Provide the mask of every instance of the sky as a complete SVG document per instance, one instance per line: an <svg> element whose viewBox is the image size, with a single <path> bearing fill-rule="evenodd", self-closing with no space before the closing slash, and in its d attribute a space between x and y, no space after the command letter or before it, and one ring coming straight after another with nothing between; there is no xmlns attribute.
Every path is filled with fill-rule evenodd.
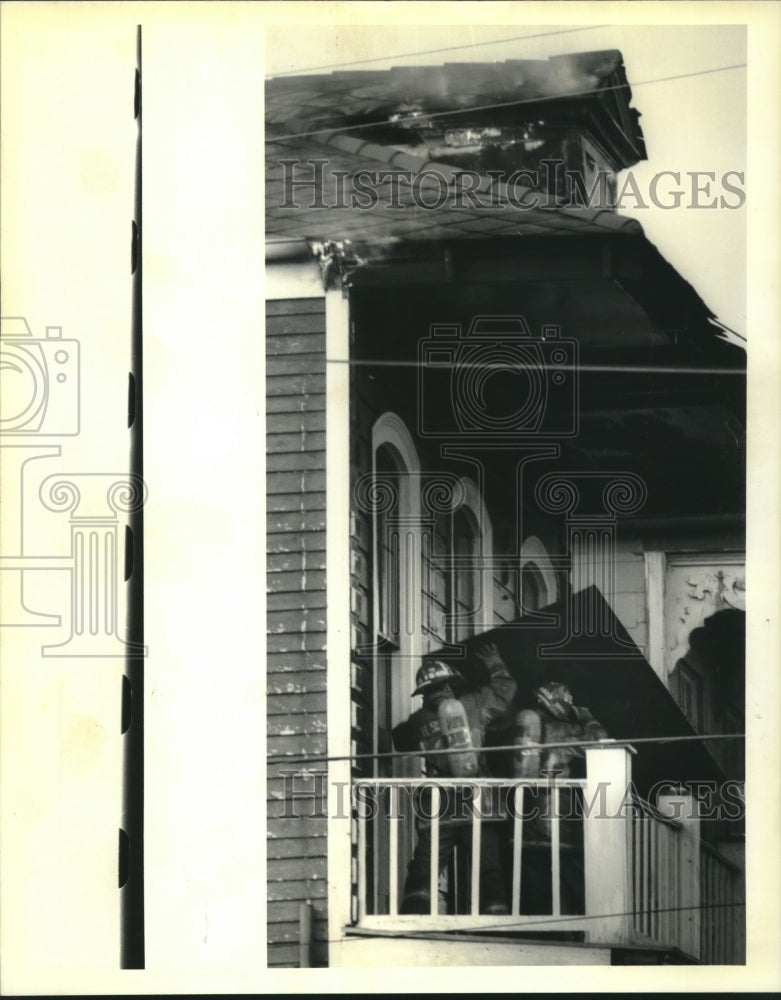
<svg viewBox="0 0 781 1000"><path fill-rule="evenodd" d="M735 170L744 180L730 174L726 181L749 194L746 172L746 29L741 25L605 26L517 24L506 25L440 26L399 24L380 28L348 25L299 28L295 33L284 27L266 29L266 75L313 72L319 67L381 70L404 65L436 65L446 62L487 62L511 59L543 59L566 53L612 49L621 51L633 95L632 106L639 110L649 159L631 169L647 208L628 195L621 211L640 220L649 239L695 288L720 321L746 337L746 208L704 208L722 196L728 204L737 205L741 198L724 188L724 175ZM659 182L660 202L673 204L666 192L683 190L679 208L662 209L653 204L647 192L653 176L662 171L680 172L681 185L668 176ZM715 173L709 193L694 195L691 171Z"/></svg>

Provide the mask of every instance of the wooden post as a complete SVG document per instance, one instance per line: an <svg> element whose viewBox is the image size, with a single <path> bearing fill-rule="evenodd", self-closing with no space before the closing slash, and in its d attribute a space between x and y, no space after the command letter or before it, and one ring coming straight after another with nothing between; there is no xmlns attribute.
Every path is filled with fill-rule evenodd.
<svg viewBox="0 0 781 1000"><path fill-rule="evenodd" d="M631 943L633 923L632 873L632 854L631 845L632 819L629 797L631 774L631 761L629 748L606 746L586 749L587 774L584 798L584 846L587 941L615 945L625 945Z"/></svg>
<svg viewBox="0 0 781 1000"><path fill-rule="evenodd" d="M431 787L431 818L430 881L429 885L430 899L430 915L437 915L438 911L439 879L439 825L440 803L440 787L434 783Z"/></svg>
<svg viewBox="0 0 781 1000"><path fill-rule="evenodd" d="M481 790L479 785L474 787L475 799L473 804L472 825L471 881L471 915L476 916L480 914L480 893L481 855L481 819L480 815L481 805Z"/></svg>
<svg viewBox="0 0 781 1000"><path fill-rule="evenodd" d="M398 913L398 874L399 826L400 817L399 808L399 796L400 790L399 786L390 785L389 790L390 799L388 820L389 824L389 915L395 917Z"/></svg>
<svg viewBox="0 0 781 1000"><path fill-rule="evenodd" d="M658 795L657 808L660 814L681 823L676 833L678 885L672 887L668 897L677 902L678 947L689 956L698 959L700 955L700 938L702 914L700 907L701 899L701 867L700 824L697 801L690 792L683 791L670 795Z"/></svg>
<svg viewBox="0 0 781 1000"><path fill-rule="evenodd" d="M312 920L312 910L310 905L306 903L301 903L299 907L299 968L307 968L311 967L311 942Z"/></svg>

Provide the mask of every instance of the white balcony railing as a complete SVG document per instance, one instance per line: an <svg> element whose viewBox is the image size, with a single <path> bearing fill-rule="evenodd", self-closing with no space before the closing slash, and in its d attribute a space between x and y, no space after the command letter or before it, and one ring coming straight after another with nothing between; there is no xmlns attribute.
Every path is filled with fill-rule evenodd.
<svg viewBox="0 0 781 1000"><path fill-rule="evenodd" d="M745 894L741 870L709 845L703 842L701 846L701 858L702 913L700 958L703 964L741 964L745 962Z"/></svg>
<svg viewBox="0 0 781 1000"><path fill-rule="evenodd" d="M628 944L632 937L630 861L631 843L625 814L630 774L628 749L616 747L588 749L586 779L529 780L471 779L432 780L401 778L360 779L355 782L356 816L354 827L355 861L355 922L359 927L392 930L494 929L500 931L580 932L584 940ZM424 794L426 817L430 816L431 849L428 867L429 912L403 914L404 878L417 841L415 821ZM499 846L499 859L505 878L505 913L485 912L481 898L481 850L488 823ZM438 849L440 828L448 819L439 817L440 809L460 795L463 819L459 844L443 873Z"/></svg>
<svg viewBox="0 0 781 1000"><path fill-rule="evenodd" d="M700 901L700 882L698 866L699 830L691 826L699 822L681 808L688 805L690 800L668 798L665 813L660 812L643 800L636 799L632 824L634 899L634 929L640 940L675 948L693 957L699 957Z"/></svg>
<svg viewBox="0 0 781 1000"><path fill-rule="evenodd" d="M362 804L357 821L357 918L362 926L389 927L390 921L414 919L416 927L454 927L536 924L546 915L522 914L522 874L529 852L547 853L549 868L550 916L556 918L556 929L580 927L582 922L558 920L567 909L562 872L570 855L582 855L582 821L568 817L585 782L576 780L517 782L488 779L430 781L398 778L362 779L356 783L357 798ZM415 848L415 817L423 813L430 818L431 844L427 884L430 906L428 914L403 915L403 888L407 864ZM506 887L507 916L484 913L481 895L481 851L489 822L498 842L499 860L511 874ZM460 841L446 870L441 872L439 844L441 828L454 822L447 814L454 808L459 814ZM541 827L547 831L546 841L541 840ZM578 828L573 839L573 824Z"/></svg>
<svg viewBox="0 0 781 1000"><path fill-rule="evenodd" d="M586 750L586 779L549 780L364 778L354 781L355 818L353 825L353 920L361 930L404 931L476 930L551 936L554 931L590 943L624 948L665 947L693 960L726 961L735 953L727 916L713 926L712 915L722 913L735 884L718 855L703 856L698 821L690 796L660 799L656 808L631 797L631 752L627 747L607 746ZM417 839L422 802L431 842L424 888L425 912L403 913L405 880ZM486 912L481 894L481 853L489 824L504 882L503 901L507 913ZM439 851L441 831L457 801L460 826L457 846L447 860Z"/></svg>

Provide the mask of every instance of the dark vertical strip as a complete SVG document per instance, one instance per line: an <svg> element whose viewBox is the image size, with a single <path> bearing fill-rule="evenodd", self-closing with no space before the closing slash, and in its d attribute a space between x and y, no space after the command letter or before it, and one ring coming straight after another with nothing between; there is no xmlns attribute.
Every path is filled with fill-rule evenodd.
<svg viewBox="0 0 781 1000"><path fill-rule="evenodd" d="M144 656L130 654L126 661L122 690L123 774L123 811L120 835L120 855L119 859L121 964L122 969L140 969L145 967L144 881ZM130 375L128 423L130 434L130 473L144 482L142 382L143 361L142 312L142 126L141 103L142 34L140 25L137 29L137 67L135 79L134 112L137 128L134 219L132 225L132 371ZM144 641L144 507L140 504L130 515L130 528L125 538L133 550L129 557L126 553L126 567L132 567L128 583L128 641L131 649L142 650Z"/></svg>

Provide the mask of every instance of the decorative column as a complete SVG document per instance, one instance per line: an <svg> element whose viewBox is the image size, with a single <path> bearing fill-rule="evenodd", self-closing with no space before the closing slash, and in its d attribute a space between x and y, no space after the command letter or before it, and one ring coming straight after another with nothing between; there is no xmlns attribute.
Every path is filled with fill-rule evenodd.
<svg viewBox="0 0 781 1000"><path fill-rule="evenodd" d="M124 538L120 539L120 515L139 510L146 501L146 486L140 478L123 474L89 474L52 475L41 484L39 495L44 506L55 512L70 511L71 543L71 636L62 644L43 646L43 656L93 657L106 656L146 655L146 647L128 642L118 634L119 573L124 574Z"/></svg>

